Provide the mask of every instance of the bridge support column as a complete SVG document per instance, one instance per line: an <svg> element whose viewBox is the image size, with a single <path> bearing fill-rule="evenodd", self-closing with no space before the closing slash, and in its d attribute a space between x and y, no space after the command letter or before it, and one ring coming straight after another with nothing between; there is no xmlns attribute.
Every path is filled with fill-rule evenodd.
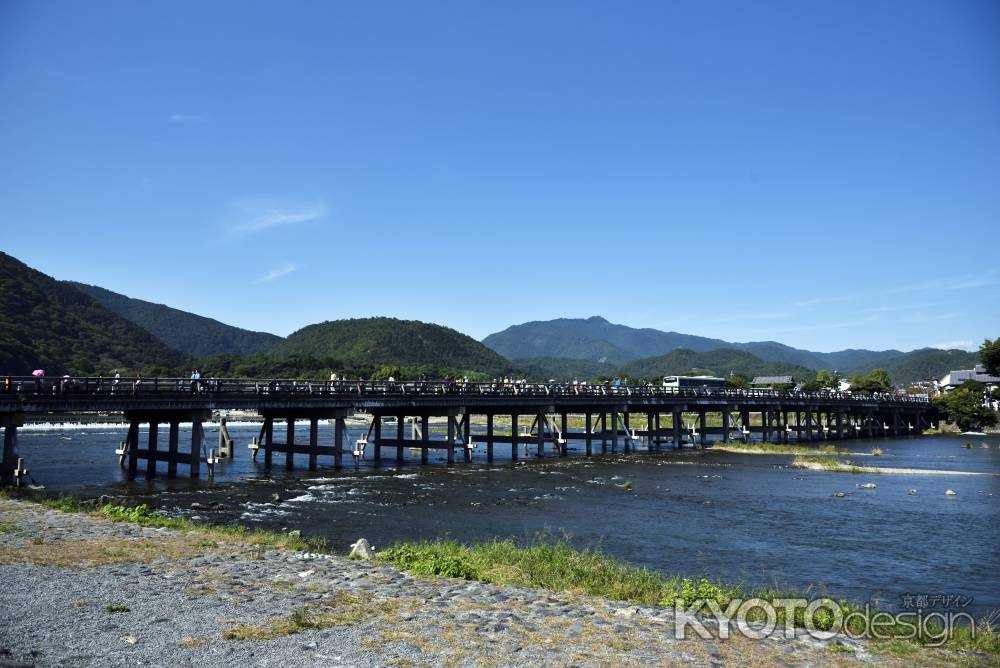
<svg viewBox="0 0 1000 668"><path fill-rule="evenodd" d="M547 424L546 415L543 411L537 414L537 446L536 457L542 458L544 455L545 429Z"/></svg>
<svg viewBox="0 0 1000 668"><path fill-rule="evenodd" d="M314 417L310 421L309 451L308 458L308 464L309 470L313 471L317 469L318 465L318 419Z"/></svg>
<svg viewBox="0 0 1000 668"><path fill-rule="evenodd" d="M680 449L682 446L681 427L682 417L682 412L675 410L672 413L672 426L674 446L675 449Z"/></svg>
<svg viewBox="0 0 1000 668"><path fill-rule="evenodd" d="M344 415L338 415L334 420L335 429L334 440L334 465L335 469L340 469L343 465L343 458L344 442L346 434L346 425Z"/></svg>
<svg viewBox="0 0 1000 668"><path fill-rule="evenodd" d="M148 440L148 453L146 471L146 479L152 479L155 477L157 457L157 447L158 425L157 421L151 421L149 425Z"/></svg>
<svg viewBox="0 0 1000 668"><path fill-rule="evenodd" d="M0 458L0 486L12 485L20 486L22 476L27 473L19 463L17 448L17 427L24 425L24 415L20 413L5 413L0 415L0 424L3 428L4 432L2 458Z"/></svg>
<svg viewBox="0 0 1000 668"><path fill-rule="evenodd" d="M169 424L168 449L168 465L167 474L168 478L176 478L177 472L177 459L179 439L179 422L176 420L171 420Z"/></svg>
<svg viewBox="0 0 1000 668"><path fill-rule="evenodd" d="M463 438L463 455L465 463L470 463L472 458L472 452L469 446L471 442L471 414L466 412L463 423L462 440Z"/></svg>
<svg viewBox="0 0 1000 668"><path fill-rule="evenodd" d="M657 451L661 450L661 436L660 432L661 428L661 415L658 410L654 415L655 445ZM653 442L651 440L651 445Z"/></svg>
<svg viewBox="0 0 1000 668"><path fill-rule="evenodd" d="M424 465L428 464L429 458L429 449L427 443L429 442L430 430L429 416L425 414L421 416L421 464Z"/></svg>
<svg viewBox="0 0 1000 668"><path fill-rule="evenodd" d="M404 447L402 443L404 439L405 419L405 415L396 415L397 424L396 435L397 440L396 457L396 462L397 466L402 466L404 463Z"/></svg>
<svg viewBox="0 0 1000 668"><path fill-rule="evenodd" d="M813 416L811 408L807 408L805 412L806 418L806 441L813 441Z"/></svg>
<svg viewBox="0 0 1000 668"><path fill-rule="evenodd" d="M837 440L842 440L844 436L843 435L843 412L839 410L835 413L836 435Z"/></svg>
<svg viewBox="0 0 1000 668"><path fill-rule="evenodd" d="M270 469L272 465L273 461L273 417L265 417L264 426L264 464L265 468Z"/></svg>
<svg viewBox="0 0 1000 668"><path fill-rule="evenodd" d="M454 452L455 426L455 417L450 411L447 417L447 442L446 446L447 458L447 463L452 466L455 463Z"/></svg>
<svg viewBox="0 0 1000 668"><path fill-rule="evenodd" d="M518 430L519 414L511 414L511 457L512 461L516 462L518 458Z"/></svg>
<svg viewBox="0 0 1000 668"><path fill-rule="evenodd" d="M290 469L294 468L295 427L295 418L290 416L286 418L286 439L285 462L286 469Z"/></svg>
<svg viewBox="0 0 1000 668"><path fill-rule="evenodd" d="M494 442L493 438L494 434L494 417L493 413L488 413L486 417L487 421L486 430L486 444L487 462L492 463L494 458L493 451Z"/></svg>
<svg viewBox="0 0 1000 668"><path fill-rule="evenodd" d="M630 414L626 409L623 414L623 425L625 433L625 437L623 445L625 453L629 453L634 447L631 435Z"/></svg>
<svg viewBox="0 0 1000 668"><path fill-rule="evenodd" d="M138 467L138 440L139 422L132 419L126 439L126 447L128 455L128 470L127 475L129 480L134 480L137 475Z"/></svg>
<svg viewBox="0 0 1000 668"><path fill-rule="evenodd" d="M218 454L219 458L231 459L234 455L233 448L233 441L228 432L226 417L220 418L218 446Z"/></svg>
<svg viewBox="0 0 1000 668"><path fill-rule="evenodd" d="M560 414L560 423L561 433L559 437L563 440L561 442L557 441L557 447L560 457L564 457L568 456L568 415L565 411Z"/></svg>
<svg viewBox="0 0 1000 668"><path fill-rule="evenodd" d="M770 433L771 429L769 412L766 408L760 411L761 419L761 436L762 442L769 442L771 434Z"/></svg>
<svg viewBox="0 0 1000 668"><path fill-rule="evenodd" d="M613 454L617 452L618 440L619 435L618 431L619 425L619 419L618 410L616 407L611 414L611 450Z"/></svg>
<svg viewBox="0 0 1000 668"><path fill-rule="evenodd" d="M608 414L601 410L601 416L600 420L601 426L601 455L607 454L608 450Z"/></svg>
<svg viewBox="0 0 1000 668"><path fill-rule="evenodd" d="M730 415L728 406L723 409L722 415L722 426L723 432L722 441L724 444L729 442L730 420Z"/></svg>
<svg viewBox="0 0 1000 668"><path fill-rule="evenodd" d="M379 466L381 458L382 438L382 414L373 414L373 458L375 466Z"/></svg>
<svg viewBox="0 0 1000 668"><path fill-rule="evenodd" d="M585 452L588 457L592 456L592 443L593 439L592 434L592 413L588 412L585 415Z"/></svg>
<svg viewBox="0 0 1000 668"><path fill-rule="evenodd" d="M190 459L190 477L197 478L200 476L200 468L201 458L200 454L203 438L202 420L194 420L192 423L192 433ZM210 417L210 413L206 416L206 420Z"/></svg>
<svg viewBox="0 0 1000 668"><path fill-rule="evenodd" d="M707 442L706 425L706 411L703 410L699 412L700 443L700 447L704 448Z"/></svg>

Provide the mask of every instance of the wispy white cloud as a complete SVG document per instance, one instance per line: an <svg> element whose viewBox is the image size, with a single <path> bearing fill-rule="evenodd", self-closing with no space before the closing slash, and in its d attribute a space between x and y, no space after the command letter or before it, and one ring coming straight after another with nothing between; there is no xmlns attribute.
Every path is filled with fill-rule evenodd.
<svg viewBox="0 0 1000 668"><path fill-rule="evenodd" d="M176 113L169 115L168 120L172 123L190 123L194 124L207 123L212 119L208 114L182 114Z"/></svg>
<svg viewBox="0 0 1000 668"><path fill-rule="evenodd" d="M940 303L912 303L914 304L892 305L883 305L861 309L860 312L869 314L882 313L893 313L910 311L914 311L923 308L937 307Z"/></svg>
<svg viewBox="0 0 1000 668"><path fill-rule="evenodd" d="M973 275L955 276L917 283L897 286L868 291L843 293L835 295L829 295L793 302L795 307L804 307L822 304L877 297L889 296L914 292L930 292L951 291L987 287L1000 284L1000 278L995 270L991 270L979 275Z"/></svg>
<svg viewBox="0 0 1000 668"><path fill-rule="evenodd" d="M273 227L313 221L323 218L327 211L325 205L321 202L305 205L290 206L256 201L245 201L237 204L237 221L231 228L231 232L237 235L244 235L262 231Z"/></svg>
<svg viewBox="0 0 1000 668"><path fill-rule="evenodd" d="M787 327L768 329L768 333L789 333L798 332L821 331L867 325L878 320L878 317L873 315L862 319L840 320L842 321L812 323Z"/></svg>
<svg viewBox="0 0 1000 668"><path fill-rule="evenodd" d="M791 318L794 314L791 312L766 312L762 313L756 313L734 314L705 319L702 322L724 323L743 322L767 320L777 320Z"/></svg>
<svg viewBox="0 0 1000 668"><path fill-rule="evenodd" d="M946 350L956 349L967 350L971 350L976 347L972 341L966 340L954 340L952 341L946 341L932 344L928 347Z"/></svg>
<svg viewBox="0 0 1000 668"><path fill-rule="evenodd" d="M289 263L278 268L271 270L253 282L259 284L272 282L290 274L297 270L298 268L295 264Z"/></svg>

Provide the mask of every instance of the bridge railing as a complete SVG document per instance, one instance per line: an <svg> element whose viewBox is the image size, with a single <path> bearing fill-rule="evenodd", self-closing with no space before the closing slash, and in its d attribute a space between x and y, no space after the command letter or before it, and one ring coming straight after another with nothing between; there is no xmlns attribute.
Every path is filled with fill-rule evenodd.
<svg viewBox="0 0 1000 668"><path fill-rule="evenodd" d="M17 398L115 398L160 396L165 397L263 396L274 397L355 398L461 396L483 397L560 398L651 398L776 399L830 401L850 403L862 401L898 404L928 404L927 395L865 394L845 392L806 392L727 388L681 388L650 385L625 385L603 384L436 381L256 379L101 377L29 377L5 377L0 385L0 397Z"/></svg>

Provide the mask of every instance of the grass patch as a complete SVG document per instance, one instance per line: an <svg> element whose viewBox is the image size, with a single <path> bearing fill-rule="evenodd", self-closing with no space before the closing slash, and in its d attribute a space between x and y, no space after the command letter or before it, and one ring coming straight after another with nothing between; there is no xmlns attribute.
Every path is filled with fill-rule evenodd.
<svg viewBox="0 0 1000 668"><path fill-rule="evenodd" d="M761 442L763 443L734 443L722 444L716 443L711 449L720 451L744 454L796 455L812 456L835 455L839 453L836 447L831 445L816 445L794 444Z"/></svg>
<svg viewBox="0 0 1000 668"><path fill-rule="evenodd" d="M388 600L378 600L370 595L338 591L330 602L315 606L307 606L296 610L287 616L273 618L259 625L237 625L226 629L221 633L225 640L268 640L312 630L316 630L340 626L356 625L377 617L387 616L397 610L399 604Z"/></svg>
<svg viewBox="0 0 1000 668"><path fill-rule="evenodd" d="M113 604L111 605L106 605L105 610L109 613L125 613L130 612L130 608L128 606L117 604Z"/></svg>
<svg viewBox="0 0 1000 668"><path fill-rule="evenodd" d="M632 565L594 550L577 550L565 541L546 542L540 541L521 546L509 540L499 540L468 546L455 541L438 540L399 544L376 554L377 558L417 575L437 577L452 577L503 585L509 585L588 595L643 605L673 606L678 600L686 607L700 600L713 600L724 608L735 598L791 598L799 595L774 589L745 589L740 585L713 582L706 578L693 579L667 575ZM960 628L944 646L949 650L985 652L995 662L1000 661L1000 637L991 625L985 622L978 629ZM899 640L916 651L923 652L941 636L935 628L927 628L925 634L915 640ZM836 621L833 614L827 611L826 617L814 618L814 627L828 631ZM845 601L825 600L845 613L863 613L862 609ZM863 618L858 614L851 617L850 632L859 634L864 631ZM912 630L900 625L887 629L883 627L879 630L891 636L900 636ZM805 623L801 609L796 609L793 624L801 629ZM747 621L762 621L763 612L752 609ZM778 609L778 626L784 625L786 610Z"/></svg>
<svg viewBox="0 0 1000 668"><path fill-rule="evenodd" d="M37 503L51 509L69 513L87 513L101 515L117 522L127 522L143 526L169 529L181 532L198 532L203 540L218 539L227 539L253 545L295 551L328 552L325 540L309 538L278 532L253 529L238 525L217 524L195 521L183 518L172 518L159 514L145 504L130 506L110 504L97 508L72 496L47 497L34 495L29 490L3 489L0 493L0 498L8 498ZM211 548L206 541L201 547Z"/></svg>
<svg viewBox="0 0 1000 668"><path fill-rule="evenodd" d="M134 507L115 505L106 505L99 509L98 513L117 522L127 522L144 526L169 529L186 532L191 531L229 539L244 543L297 551L309 551L318 552L325 551L325 542L282 533L250 529L239 525L225 525L196 522L188 519L167 517L151 511L145 503ZM218 543L209 539L201 539L195 544L200 547L209 548L218 547Z"/></svg>
<svg viewBox="0 0 1000 668"><path fill-rule="evenodd" d="M159 559L181 559L207 554L206 549L195 546L191 536L185 535L163 537L155 543L141 542L127 538L96 538L81 540L57 540L47 543L33 541L21 546L0 545L0 564L30 564L42 566L69 568L79 568L128 563L149 563Z"/></svg>
<svg viewBox="0 0 1000 668"><path fill-rule="evenodd" d="M184 637L177 641L177 645L184 647L202 647L208 645L209 641L204 638Z"/></svg>
<svg viewBox="0 0 1000 668"><path fill-rule="evenodd" d="M11 522L7 521L0 520L0 534L6 534L15 533L17 530L17 525Z"/></svg>
<svg viewBox="0 0 1000 668"><path fill-rule="evenodd" d="M710 598L721 603L743 594L741 587L716 584L706 579L690 579L669 576L618 560L593 550L577 550L565 541L546 542L542 541L520 546L509 540L487 542L469 546L450 540L438 540L397 545L377 553L377 558L415 574L434 577L451 577L484 582L582 594L646 605L672 605L679 597L689 604L700 598Z"/></svg>

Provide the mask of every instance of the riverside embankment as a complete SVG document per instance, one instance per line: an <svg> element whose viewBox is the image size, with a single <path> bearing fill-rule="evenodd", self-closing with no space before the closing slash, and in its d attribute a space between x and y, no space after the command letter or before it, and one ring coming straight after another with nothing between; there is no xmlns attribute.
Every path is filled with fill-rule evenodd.
<svg viewBox="0 0 1000 668"><path fill-rule="evenodd" d="M3 617L0 659L7 665L196 665L201 666L266 665L810 665L909 664L915 655L884 651L841 637L821 642L802 632L793 639L750 640L736 635L728 640L674 639L674 612L668 608L634 605L580 594L495 585L458 579L414 577L386 564L298 550L295 538L244 536L228 531L157 527L112 521L104 515L65 512L18 500L0 499L0 608ZM981 655L911 648L923 663L947 665L959 660L986 660Z"/></svg>

